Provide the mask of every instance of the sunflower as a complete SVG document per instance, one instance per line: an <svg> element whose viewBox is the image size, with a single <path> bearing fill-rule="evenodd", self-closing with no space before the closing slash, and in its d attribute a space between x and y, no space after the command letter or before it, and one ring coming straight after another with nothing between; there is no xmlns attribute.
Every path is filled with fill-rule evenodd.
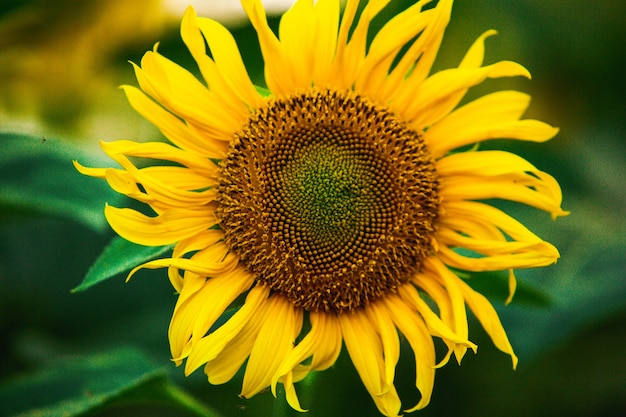
<svg viewBox="0 0 626 417"><path fill-rule="evenodd" d="M428 1L419 1L392 18L368 42L368 28L389 0L347 1L342 12L340 0L298 0L281 18L278 36L270 29L260 0L241 1L257 34L264 59L265 90L252 84L231 33L216 21L197 17L192 7L185 12L180 35L199 67L204 83L154 50L146 53L135 70L140 88L123 86L132 107L161 130L170 143L119 141L101 144L104 150L122 168L88 168L75 163L80 173L106 179L113 189L149 206L155 215L146 215L132 209L106 206L105 215L113 230L131 242L151 246L175 244L171 258L150 261L136 268L166 268L178 296L169 330L172 359L189 374L202 367L212 385L226 383L245 365L241 394L245 399L281 382L290 406L301 411L294 384L313 372L331 367L344 347L382 415L397 416L402 406L393 381L403 335L414 353L419 401L406 412L423 408L430 401L436 368L446 363L453 354L459 363L468 349L477 350L468 338L467 307L473 312L498 349L510 355L514 368L518 362L494 307L459 276L458 271L509 271L511 294L515 286L514 269L552 265L560 255L555 247L485 200L502 199L522 203L562 217L559 183L522 158L506 151L480 150L470 145L496 137L543 143L559 130L540 121L521 119L530 97L517 91L499 91L458 106L468 89L490 78L530 76L525 67L507 60L484 66L484 40L496 32L488 30L474 42L458 66L429 75L451 13L452 0L440 0L435 7L425 7ZM446 353L436 358L435 337L445 343ZM147 157L153 164L140 168L132 161Z"/></svg>

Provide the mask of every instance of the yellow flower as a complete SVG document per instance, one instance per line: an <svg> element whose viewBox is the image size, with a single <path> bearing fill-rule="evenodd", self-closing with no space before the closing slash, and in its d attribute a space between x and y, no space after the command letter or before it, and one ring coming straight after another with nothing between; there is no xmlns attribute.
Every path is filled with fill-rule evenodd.
<svg viewBox="0 0 626 417"><path fill-rule="evenodd" d="M339 0L299 0L282 16L278 38L269 27L260 0L241 1L257 33L265 62L265 80L270 94L267 98L250 81L232 35L221 25L187 10L180 31L204 78L204 83L154 50L147 53L135 69L140 88L123 87L133 108L159 128L170 143L103 142L106 153L121 165L122 169L77 167L83 174L106 179L115 190L152 207L154 218L130 209L107 206L104 213L113 229L124 238L144 246L176 244L171 258L152 261L134 268L168 268L169 278L179 295L169 330L172 357L189 374L202 366L212 384L226 383L246 363L241 396L248 397L282 382L290 406L301 411L294 384L311 372L326 369L335 362L343 345L381 413L396 417L402 407L393 382L400 349L399 332L408 340L416 359L416 384L421 399L407 412L425 407L431 398L435 369L454 355L459 362L473 343L468 340L467 305L499 349L511 356L514 368L518 361L492 305L449 268L471 271L509 270L514 290L514 269L550 265L560 257L557 250L510 216L481 200L502 199L523 203L562 217L560 187L554 179L520 157L504 151L454 151L462 147L496 137L541 142L555 136L557 129L537 120L519 120L529 103L528 95L513 91L495 92L458 107L467 90L486 79L530 75L523 66L507 60L483 66L484 42L494 31L485 32L471 47L458 67L429 75L450 16L452 0L440 0L433 9L421 0L390 20L367 45L368 26L388 0L371 0L357 14L359 0L348 0L341 15ZM162 164L138 168L130 157L164 160ZM246 301L227 319L217 321L244 293ZM444 341L448 354L436 360L434 337Z"/></svg>

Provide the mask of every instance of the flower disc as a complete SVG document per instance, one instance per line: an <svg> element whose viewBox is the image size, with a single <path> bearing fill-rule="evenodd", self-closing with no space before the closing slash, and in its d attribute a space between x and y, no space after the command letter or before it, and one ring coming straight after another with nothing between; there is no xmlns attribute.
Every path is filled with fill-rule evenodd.
<svg viewBox="0 0 626 417"><path fill-rule="evenodd" d="M356 308L396 290L398 285L408 280L431 250L431 241L439 204L434 163L420 133L410 129L390 112L357 95L327 90L315 90L271 101L252 115L241 131L237 133L226 158L222 161L217 213L227 243L257 280L283 294L296 305L311 311L340 311Z"/></svg>

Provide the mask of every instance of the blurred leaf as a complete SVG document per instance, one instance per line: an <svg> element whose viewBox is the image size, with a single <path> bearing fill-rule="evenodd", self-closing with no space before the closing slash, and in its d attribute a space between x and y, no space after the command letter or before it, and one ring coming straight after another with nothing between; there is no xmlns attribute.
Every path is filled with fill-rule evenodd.
<svg viewBox="0 0 626 417"><path fill-rule="evenodd" d="M100 407L112 399L121 396L126 392L156 379L164 379L164 373L153 365L144 355L134 349L123 349L91 356L69 358L57 362L37 373L4 383L0 388L0 399L3 415L29 417L75 416Z"/></svg>
<svg viewBox="0 0 626 417"><path fill-rule="evenodd" d="M71 144L48 138L0 132L0 145L2 149L0 156L0 206L16 207L42 213L72 218L99 232L106 230L107 226L103 213L104 202L116 203L121 197L103 181L98 181L79 174L72 165L72 160L77 159L83 162L94 162L94 156Z"/></svg>
<svg viewBox="0 0 626 417"><path fill-rule="evenodd" d="M148 404L162 408L165 406L175 406L179 409L183 409L188 412L186 415L195 415L201 417L221 417L219 413L200 402L183 390L170 382L164 378L159 378L147 382L138 386L119 397L108 404L111 408L118 407L118 410L126 405L139 404ZM124 415L136 415L131 409L131 413ZM119 416L120 412L113 414ZM177 412L176 416L181 415Z"/></svg>
<svg viewBox="0 0 626 417"><path fill-rule="evenodd" d="M153 247L138 245L128 241L120 237L115 237L104 250L89 270L82 283L77 287L72 290L72 292L78 292L83 291L98 283L122 273L129 271L133 268L143 263L156 258L166 252L172 249L173 245Z"/></svg>
<svg viewBox="0 0 626 417"><path fill-rule="evenodd" d="M3 415L26 417L69 417L83 415L88 412L104 408L146 404L159 406L168 405L187 411L189 415L196 415L204 417L220 417L217 413L200 403L184 391L169 382L163 370L153 364L140 352L134 349L125 348L89 356L77 357L61 360L34 374L12 381L7 382L0 387L0 399Z"/></svg>
<svg viewBox="0 0 626 417"><path fill-rule="evenodd" d="M465 282L475 290L481 293L493 302L501 301L504 302L508 296L509 292L508 281L508 271L496 271L476 272L456 271L458 275L465 279ZM549 294L537 286L534 286L525 280L518 279L516 288L512 303L519 306L530 307L549 307L551 304L551 298Z"/></svg>
<svg viewBox="0 0 626 417"><path fill-rule="evenodd" d="M577 199L572 197L566 207L572 211L571 215L551 225L553 239L563 256L557 264L547 268L526 271L526 278L530 279L546 293L550 294L552 302L549 309L524 309L515 302L499 311L520 357L530 358L554 348L588 328L626 310L626 280L624 280L626 244L626 225L620 218L619 205L613 210L617 197L605 200L591 199ZM615 196L620 195L620 189L606 188Z"/></svg>

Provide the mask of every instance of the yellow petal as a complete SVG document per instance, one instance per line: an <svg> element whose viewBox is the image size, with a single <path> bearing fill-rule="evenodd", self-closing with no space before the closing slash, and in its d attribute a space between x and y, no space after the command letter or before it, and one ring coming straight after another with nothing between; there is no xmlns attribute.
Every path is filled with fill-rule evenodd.
<svg viewBox="0 0 626 417"><path fill-rule="evenodd" d="M221 76L231 91L221 93L220 95L224 101L229 97L236 96L240 101L239 105L240 111L245 114L245 109L244 104L253 108L258 108L263 102L262 98L255 88L248 75L234 38L226 28L214 20L199 17L196 21L209 47L214 61Z"/></svg>
<svg viewBox="0 0 626 417"><path fill-rule="evenodd" d="M430 257L425 260L424 265L425 276L436 280L446 289L442 296L448 298L452 311L453 316L451 322L453 326L452 328L462 339L468 339L468 331L467 314L463 295L455 283L456 276L436 257ZM458 343L453 350L459 364L467 351L467 346ZM441 295L434 300L441 303Z"/></svg>
<svg viewBox="0 0 626 417"><path fill-rule="evenodd" d="M342 340L341 330L337 319L331 314L316 312L311 312L310 316L311 330L304 337L284 358L271 380L271 386L273 394L276 395L276 385L279 380L289 374L302 362L311 357L313 357L310 365L305 366L305 370L323 370L334 364L341 350ZM285 379L282 380L286 390L289 394L287 399L292 408L302 412L296 393L291 384Z"/></svg>
<svg viewBox="0 0 626 417"><path fill-rule="evenodd" d="M262 4L260 0L242 0L241 3L252 25L256 31L263 56L265 73L265 80L270 90L275 94L288 94L293 92L293 86L297 84L293 72L291 60L284 52L278 39L272 31L267 22L267 18Z"/></svg>
<svg viewBox="0 0 626 417"><path fill-rule="evenodd" d="M251 352L247 363L240 396L248 398L268 387L271 383L271 379L287 354L292 348L296 338L302 328L302 309L293 305L291 301L280 295L275 295L268 300L268 307L260 330Z"/></svg>
<svg viewBox="0 0 626 417"><path fill-rule="evenodd" d="M167 258L150 261L133 268L126 279L130 280L135 273L141 269L149 269L172 268L192 272L199 275L207 277L212 277L232 271L238 263L238 259L236 255L232 254L228 254L223 260L207 264L204 264L194 259L178 258Z"/></svg>
<svg viewBox="0 0 626 417"><path fill-rule="evenodd" d="M118 187L119 191L143 202L144 195L148 196L147 201L156 200L162 205L169 207L177 207L190 208L194 206L204 206L213 201L216 195L216 191L212 189L197 191L191 191L180 189L176 177L158 179L150 175L151 170L139 170L135 166L125 155L118 154L115 159L119 163L127 170L121 175L116 175L116 171L110 170L107 174L107 179L113 188ZM135 184L141 184L144 190L140 191ZM122 191L127 188L126 192Z"/></svg>
<svg viewBox="0 0 626 417"><path fill-rule="evenodd" d="M233 136L216 130L215 137L201 136L191 129L181 120L146 96L141 90L131 86L122 86L128 100L132 107L147 120L158 128L165 137L171 142L181 148L209 158L223 158L226 153L226 145L228 140Z"/></svg>
<svg viewBox="0 0 626 417"><path fill-rule="evenodd" d="M315 43L315 58L313 61L313 80L314 84L322 88L327 87L330 75L332 62L334 59L337 46L337 42L341 4L336 0L318 0L315 4L314 9L316 28L316 32L314 37Z"/></svg>
<svg viewBox="0 0 626 417"><path fill-rule="evenodd" d="M397 416L401 406L399 397L391 380L389 384L384 380L385 368L383 354L383 346L381 346L381 338L376 332L365 313L361 311L340 314L338 317L347 350L366 388L374 400L380 412L387 416Z"/></svg>
<svg viewBox="0 0 626 417"><path fill-rule="evenodd" d="M460 64L459 67L464 68L475 68L479 67L483 64L485 52L485 41L488 37L496 35L498 31L492 30L488 30L482 34L479 38L477 38L467 52Z"/></svg>
<svg viewBox="0 0 626 417"><path fill-rule="evenodd" d="M107 171L112 168L96 168L86 167L81 164L78 161L74 160L72 162L74 166L81 174L93 177L104 179Z"/></svg>
<svg viewBox="0 0 626 417"><path fill-rule="evenodd" d="M141 66L133 65L138 83L142 90L171 112L186 121L198 124L207 124L207 110L217 107L211 98L209 90L187 70L158 53L155 46L155 50L146 52L141 59ZM224 114L228 119L233 118Z"/></svg>
<svg viewBox="0 0 626 417"><path fill-rule="evenodd" d="M416 123L420 126L430 126L435 123L448 114L456 107L463 98L467 92L469 88L461 88L443 98L438 99L435 105L430 109L431 113L428 117L425 117ZM481 35L471 46L458 67L458 69L467 69L478 68L483 64L485 48L485 39L496 34L496 30L488 30ZM439 27L436 23L430 25L422 37L428 36L431 32L435 32L431 36L440 37L449 20L450 9L448 10L445 19L440 17ZM401 101L403 100L398 98L396 107L406 106L408 104ZM391 94L401 88L397 86L392 90ZM441 38L436 38L439 46ZM416 85L415 81L411 80L412 85ZM416 44L420 44L420 38ZM413 48L406 53L408 55ZM430 50L426 48L426 54ZM450 1L448 7L452 6ZM404 59L408 56L405 55Z"/></svg>
<svg viewBox="0 0 626 417"><path fill-rule="evenodd" d="M337 38L335 57L330 67L328 80L329 86L339 89L351 88L354 81L354 73L347 77L343 77L347 74L342 70L346 68L344 64L345 58L345 52L348 41L348 36L353 24L359 4L359 0L347 0L344 8L343 15L340 22Z"/></svg>
<svg viewBox="0 0 626 417"><path fill-rule="evenodd" d="M428 305L421 297L413 285L406 284L408 285L402 285L399 289L399 293L403 300L410 303L422 317L430 333L434 336L436 336L455 344L461 344L476 350L476 345L468 340L467 337L461 337L453 332L432 310Z"/></svg>
<svg viewBox="0 0 626 417"><path fill-rule="evenodd" d="M380 337L376 333L364 312L358 311L348 313L340 314L339 319L346 347L354 365L368 391L373 396L379 396L384 394L387 388L383 382L383 354Z"/></svg>
<svg viewBox="0 0 626 417"><path fill-rule="evenodd" d="M438 174L443 176L456 175L497 175L515 172L532 172L539 171L533 165L520 156L504 151L492 150L485 151L461 152L449 155L437 161L436 166Z"/></svg>
<svg viewBox="0 0 626 417"><path fill-rule="evenodd" d="M517 281L513 269L509 270L508 284L509 290L509 294L507 298L504 303L506 305L510 304L512 300L516 290L517 286Z"/></svg>
<svg viewBox="0 0 626 417"><path fill-rule="evenodd" d="M224 235L224 231L217 229L209 229L201 232L186 239L182 239L176 244L171 258L180 258L192 252L197 252L202 250L206 250L214 245L218 241L223 239Z"/></svg>
<svg viewBox="0 0 626 417"><path fill-rule="evenodd" d="M372 19L388 4L390 0L372 0L367 2L353 30L350 38L346 45L342 41L347 34L344 32L350 29L350 24L345 24L342 20L337 48L336 57L332 65L330 84L339 88L352 88L355 81L362 67L366 53L367 35ZM352 22L357 4L349 2L346 8L346 12L343 19Z"/></svg>
<svg viewBox="0 0 626 417"><path fill-rule="evenodd" d="M172 258L181 258L189 253L203 250L213 246L219 240L223 239L223 231L219 230L210 229L201 232L186 239L179 241L174 248L172 255ZM182 277L179 269L174 267L168 267L168 275L172 284L177 292L180 294L183 286L183 277ZM181 295L179 299L183 296Z"/></svg>
<svg viewBox="0 0 626 417"><path fill-rule="evenodd" d="M172 357L178 367L182 362L182 358L186 357L188 353L183 355L184 348L189 344L194 322L197 316L197 308L197 301L194 305L193 298L206 284L206 278L192 273L185 273L184 285L180 289L179 294L169 326L168 335Z"/></svg>
<svg viewBox="0 0 626 417"><path fill-rule="evenodd" d="M451 99L453 103L458 100L458 94L463 92L469 88L482 83L485 79L518 76L531 77L527 70L519 64L509 61L503 61L483 67L475 68L457 68L440 71L431 76L418 86L413 86L407 81L405 88L401 89L397 101L393 103L394 108L402 109L400 114L405 116L418 131L425 129L448 114L451 109L451 105L446 105Z"/></svg>
<svg viewBox="0 0 626 417"><path fill-rule="evenodd" d="M430 297L436 305L440 317L443 323L460 338L467 340L468 334L467 325L463 326L462 323L456 323L455 318L455 310L450 296L445 288L437 281L419 272L411 281L414 285L418 287ZM449 350L447 357L457 345L443 339ZM449 358L445 357L439 365L445 362ZM464 307L461 296L461 305Z"/></svg>
<svg viewBox="0 0 626 417"><path fill-rule="evenodd" d="M444 220L447 225L450 220L457 220L457 223L462 222L459 230L465 229L465 224L480 225L481 223L493 225L504 232L515 240L521 241L540 242L541 238L534 234L521 223L500 210L488 204L471 201L457 201L453 202L446 202L445 204L447 215Z"/></svg>
<svg viewBox="0 0 626 417"><path fill-rule="evenodd" d="M554 217L568 215L560 208L562 197L561 190L557 181L549 175L540 171L535 171L531 174L523 173L513 173L488 176L460 176L452 178L441 178L442 187L441 192L444 200L454 201L463 200L483 200L497 198L522 203L549 212Z"/></svg>
<svg viewBox="0 0 626 417"><path fill-rule="evenodd" d="M398 87L395 81L404 79L409 69L413 67L417 58L423 51L415 51L415 48L409 48L392 73L388 74L390 67L400 50L415 37L423 31L430 21L433 10L425 12L421 10L425 2L419 1L401 13L391 18L381 29L373 39L363 63L363 67L355 83L355 90L368 92L372 96L384 103L392 99L381 92L380 99L376 93L384 87L387 93L390 89L395 91ZM408 68L405 63L411 61Z"/></svg>
<svg viewBox="0 0 626 417"><path fill-rule="evenodd" d="M471 231L459 232L446 228L442 228L436 233L441 244L451 247L456 247L468 249L487 256L493 256L510 254L514 253L531 252L543 244L539 241L530 242L524 241L508 241L504 239L500 240L486 239L474 236L467 236L463 234Z"/></svg>
<svg viewBox="0 0 626 417"><path fill-rule="evenodd" d="M532 268L550 265L555 263L559 257L558 250L552 245L546 242L544 242L533 247L533 251L500 255L494 255L477 258L464 256L445 246L440 247L439 257L447 264L456 268L473 271L494 271L510 269L519 269Z"/></svg>
<svg viewBox="0 0 626 417"><path fill-rule="evenodd" d="M302 412L306 412L307 410L301 408L293 382L294 382L293 373L289 372L282 377L282 381L284 386L285 392L285 396L290 406L296 410Z"/></svg>
<svg viewBox="0 0 626 417"><path fill-rule="evenodd" d="M224 111L234 115L238 114L244 117L248 112L246 105L246 100L252 100L250 107L254 107L252 103L256 103L256 97L252 96L245 98L241 96L239 98L233 91L232 81L230 87L217 65L206 52L206 42L199 27L199 20L192 6L189 6L186 11L183 17L181 27L181 36L185 44L196 62L205 81L209 88L211 96L217 105ZM235 56L228 58L235 60L241 60L236 47L230 52ZM235 127L231 125L231 129L226 129L226 136L231 137ZM247 77L246 71L239 76ZM247 96L244 91L243 96Z"/></svg>
<svg viewBox="0 0 626 417"><path fill-rule="evenodd" d="M462 292L466 302L485 330L492 340L494 344L498 349L511 356L513 367L515 369L518 363L518 359L514 352L498 316L497 313L491 304L484 296L470 288L467 284L457 277L457 284Z"/></svg>
<svg viewBox="0 0 626 417"><path fill-rule="evenodd" d="M392 102L392 106L397 113L405 117L404 110L408 104L407 100L414 101L416 96L400 93L407 88L416 88L425 80L429 73L440 46L445 28L449 22L452 1L440 1L436 7L422 12L411 19L410 14L416 13L409 8L403 13L407 13L407 22L416 34L423 29L416 40L412 43L386 79L380 81L378 86L371 84L371 93L376 95L379 101L383 103ZM390 22L386 24L393 29L395 25ZM374 91L375 87L379 91ZM414 7L418 8L417 3Z"/></svg>
<svg viewBox="0 0 626 417"><path fill-rule="evenodd" d="M133 199L149 204L155 202L154 198L148 195L138 187L136 179L127 171L114 169L108 169L106 172L105 178L110 187L117 192L125 195Z"/></svg>
<svg viewBox="0 0 626 417"><path fill-rule="evenodd" d="M199 340L194 342L188 356L185 366L185 374L188 375L204 364L215 359L234 338L239 334L249 321L254 320L262 320L263 313L266 307L267 299L269 295L269 288L264 286L256 286L250 290L242 307L236 312L221 326L213 332Z"/></svg>
<svg viewBox="0 0 626 417"><path fill-rule="evenodd" d="M437 158L458 147L486 140L497 138L506 138L529 141L540 142L546 141L558 133L558 129L536 120L519 120L528 105L530 99L528 95L513 91L501 91L484 96L461 107L453 112L436 124L430 127L425 134L425 138L428 142L434 157Z"/></svg>
<svg viewBox="0 0 626 417"><path fill-rule="evenodd" d="M400 351L400 346L397 331L385 306L380 307L379 303L374 302L369 304L365 311L370 320L370 322L374 324L382 342L384 362L384 390L388 390L393 385L396 365L399 359Z"/></svg>
<svg viewBox="0 0 626 417"><path fill-rule="evenodd" d="M216 185L219 174L217 165L210 163L208 167L215 167L214 175L210 176L202 175L190 169L184 167L168 166L151 166L139 169L141 172L161 183L171 182L174 178L176 187L182 190L203 190Z"/></svg>
<svg viewBox="0 0 626 417"><path fill-rule="evenodd" d="M445 29L449 22L451 14L453 2L452 0L439 0L435 8L435 12L432 18L432 23L429 24L425 32L417 41L419 49L423 50L419 60L408 76L407 81L413 86L418 86L424 81L430 72L433 64L438 53L444 34Z"/></svg>
<svg viewBox="0 0 626 417"><path fill-rule="evenodd" d="M306 89L311 87L313 80L313 74L317 58L315 46L316 32L316 25L313 4L310 0L300 0L295 2L283 15L280 21L279 30L279 35L280 41L284 55L289 57L290 72L293 78L292 90Z"/></svg>
<svg viewBox="0 0 626 417"><path fill-rule="evenodd" d="M340 353L343 339L339 322L336 316L321 312L317 313L311 312L309 316L312 328L316 326L318 330L319 337L321 338L320 343L313 355L313 358L310 365L311 369L316 370L323 370L328 368L334 364Z"/></svg>
<svg viewBox="0 0 626 417"><path fill-rule="evenodd" d="M200 275L196 274L185 274L185 280L191 276L192 290L187 292L183 286L184 296L179 297L170 325L170 341L174 360L180 360L188 355L190 345L204 336L236 298L249 289L253 282L253 278L241 268L233 271L228 271L208 279L199 279ZM195 289L198 285L202 286L197 290Z"/></svg>
<svg viewBox="0 0 626 417"><path fill-rule="evenodd" d="M199 174L214 177L216 171L214 164L203 157L194 153L185 151L168 144L159 142L152 142L140 143L131 141L122 140L113 142L100 142L102 148L109 156L117 161L120 155L176 162L193 170Z"/></svg>
<svg viewBox="0 0 626 417"><path fill-rule="evenodd" d="M507 241L511 239L516 241L538 243L542 240L517 221L500 210L487 204L470 201L448 201L444 205L446 215L442 217L439 223L441 230L450 230L481 239ZM484 209L484 213L476 212Z"/></svg>
<svg viewBox="0 0 626 417"><path fill-rule="evenodd" d="M404 334L412 349L415 357L416 365L416 386L420 392L421 398L416 406L406 411L409 412L423 408L429 403L434 383L435 367L436 363L434 346L432 338L422 319L404 303L397 303L387 297L383 299L392 318L398 329Z"/></svg>
<svg viewBox="0 0 626 417"><path fill-rule="evenodd" d="M378 396L374 396L372 397L379 411L384 415L388 417L399 417L399 413L401 406L401 402L398 394L394 385L391 385L389 389L385 394Z"/></svg>
<svg viewBox="0 0 626 417"><path fill-rule="evenodd" d="M249 320L239 333L225 347L216 357L205 365L204 371L207 376L210 383L216 385L226 383L233 377L243 364L248 357L257 338L262 324L262 320Z"/></svg>
<svg viewBox="0 0 626 417"><path fill-rule="evenodd" d="M110 225L117 234L134 243L149 246L159 246L172 244L209 228L218 223L212 209L198 210L190 210L182 208L173 208L168 210L156 217L148 217L132 209L115 207L106 205L105 210L105 215Z"/></svg>
<svg viewBox="0 0 626 417"><path fill-rule="evenodd" d="M245 118L248 112L236 112L226 106L198 80L188 71L171 61L156 52L147 52L142 58L141 67L134 65L135 74L141 88L145 92L171 112L184 120L189 126L193 125L206 132L212 137L226 137L239 129L243 118Z"/></svg>

